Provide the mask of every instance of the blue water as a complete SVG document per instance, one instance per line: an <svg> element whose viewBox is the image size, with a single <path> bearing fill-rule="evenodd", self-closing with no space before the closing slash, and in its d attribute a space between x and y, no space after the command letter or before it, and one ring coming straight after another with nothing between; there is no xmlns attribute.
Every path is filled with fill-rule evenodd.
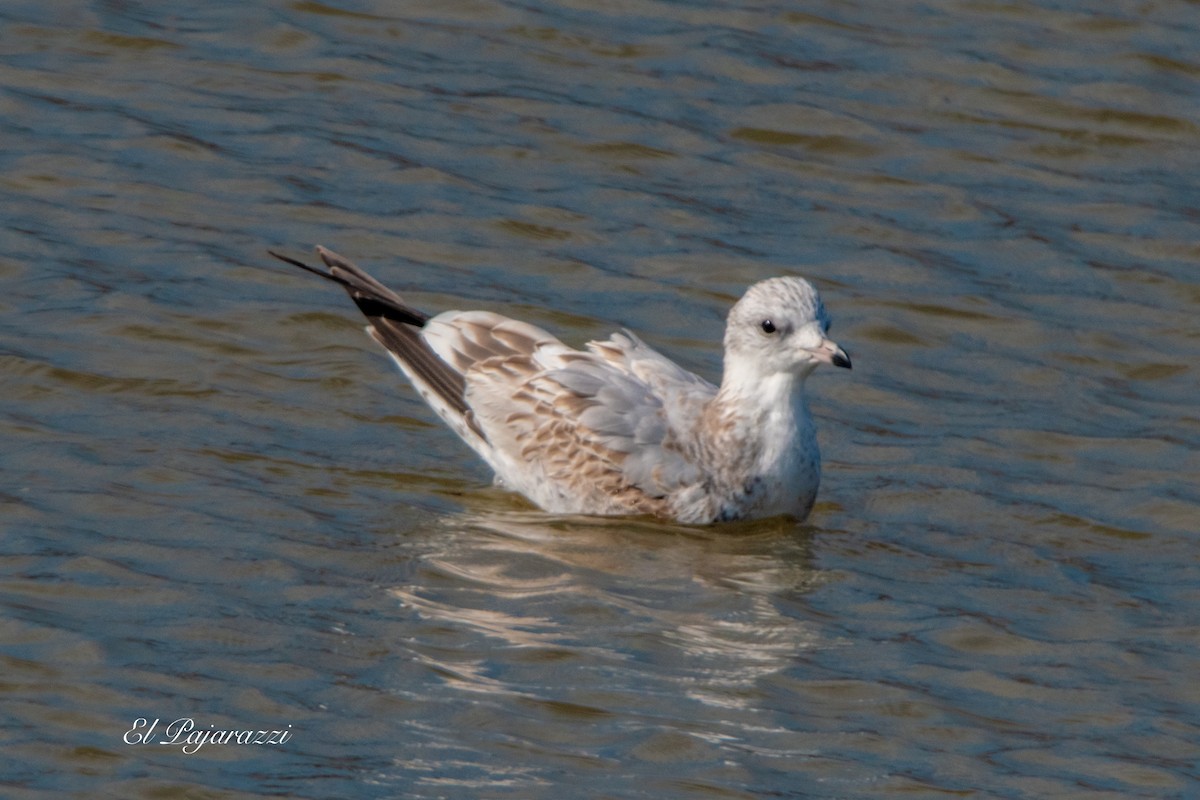
<svg viewBox="0 0 1200 800"><path fill-rule="evenodd" d="M84 1L0 8L0 516L0 795L16 798L556 798L1189 797L1199 793L1200 417L1197 413L1200 102L1199 20L1191 3L732 4L631 1L602 8L544 3L115 3ZM365 336L355 310L337 290L271 263L266 247L300 255L319 242L353 258L427 310L485 307L545 326L575 345L625 325L690 368L717 377L723 315L748 283L776 274L804 274L820 287L855 370L818 372L810 384L826 463L820 499L811 519L702 530L646 522L549 518L490 485L489 473L427 410ZM178 719L202 731L288 731L282 744L160 744ZM136 720L159 720L154 741L138 744Z"/></svg>

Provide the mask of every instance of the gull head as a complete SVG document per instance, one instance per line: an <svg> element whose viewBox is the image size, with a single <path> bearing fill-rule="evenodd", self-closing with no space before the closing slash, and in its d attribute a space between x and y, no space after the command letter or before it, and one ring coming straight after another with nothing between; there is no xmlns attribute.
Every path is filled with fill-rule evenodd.
<svg viewBox="0 0 1200 800"><path fill-rule="evenodd" d="M796 277L777 277L753 284L728 314L725 338L726 372L736 371L741 381L788 376L803 379L822 363L850 369L852 363L846 352L828 337L830 319L815 288L806 280Z"/></svg>

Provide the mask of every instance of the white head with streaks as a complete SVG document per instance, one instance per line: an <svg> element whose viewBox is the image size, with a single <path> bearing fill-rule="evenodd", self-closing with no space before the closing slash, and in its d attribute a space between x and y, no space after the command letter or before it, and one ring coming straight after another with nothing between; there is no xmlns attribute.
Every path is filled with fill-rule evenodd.
<svg viewBox="0 0 1200 800"><path fill-rule="evenodd" d="M826 336L831 322L817 291L807 280L796 277L777 277L753 284L728 314L725 338L725 369L727 378L732 377L742 384L757 380L779 377L804 379L820 362L850 368L850 360L846 352Z"/></svg>

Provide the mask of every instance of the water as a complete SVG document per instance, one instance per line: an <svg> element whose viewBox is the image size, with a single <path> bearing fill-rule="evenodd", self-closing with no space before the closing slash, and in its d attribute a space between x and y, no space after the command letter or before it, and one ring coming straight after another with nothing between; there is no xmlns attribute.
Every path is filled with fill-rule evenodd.
<svg viewBox="0 0 1200 800"><path fill-rule="evenodd" d="M1200 114L1195 4L971 3L890 4L554 3L77 3L7 3L0 13L0 386L0 608L0 783L7 798L263 798L1189 797L1198 793L1200 627L1197 357ZM716 375L723 313L748 283L779 273L803 273L821 287L855 371L819 372L811 383L827 467L813 517L716 529L547 517L488 485L488 473L405 389L338 291L270 263L267 246L299 254L317 242L344 252L429 309L489 307L544 325L575 344L626 325L690 367ZM180 718L203 730L285 731L282 744L158 744ZM137 719L160 720L153 742L138 744Z"/></svg>

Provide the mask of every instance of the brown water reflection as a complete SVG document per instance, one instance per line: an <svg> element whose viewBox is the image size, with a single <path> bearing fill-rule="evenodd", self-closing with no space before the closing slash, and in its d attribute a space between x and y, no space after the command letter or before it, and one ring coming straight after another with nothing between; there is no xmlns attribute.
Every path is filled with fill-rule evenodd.
<svg viewBox="0 0 1200 800"><path fill-rule="evenodd" d="M1200 453L1196 154L1200 149L1193 4L768 4L394 3L120 4L72 0L0 9L0 442L0 674L3 795L14 797L776 797L1187 797L1197 793ZM428 308L491 307L547 327L575 344L626 325L691 368L717 374L722 314L747 284L773 274L801 273L818 283L856 366L851 380L813 380L827 470L810 524L715 530L544 517L488 486L489 476L402 384L337 297L266 264L265 248L334 245ZM138 717L193 718L202 727L292 726L293 740L276 748L131 746L121 738Z"/></svg>

